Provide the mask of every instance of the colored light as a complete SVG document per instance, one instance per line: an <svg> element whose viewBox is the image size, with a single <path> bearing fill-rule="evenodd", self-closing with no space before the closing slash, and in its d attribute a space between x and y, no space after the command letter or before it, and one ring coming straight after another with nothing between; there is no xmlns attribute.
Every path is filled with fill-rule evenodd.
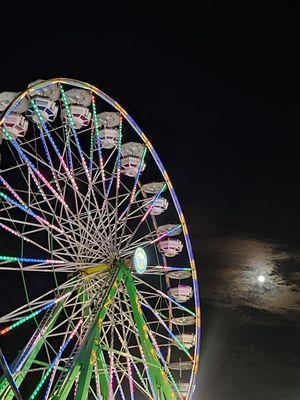
<svg viewBox="0 0 300 400"><path fill-rule="evenodd" d="M114 388L113 390L114 382L113 378L114 372L114 356L112 351L110 354L110 367L109 380L110 384L109 391L109 400L113 400L114 398Z"/></svg>
<svg viewBox="0 0 300 400"><path fill-rule="evenodd" d="M0 197L1 197L13 205L14 205L20 209L27 213L43 224L59 232L60 233L64 233L62 229L59 228L54 225L50 224L48 221L34 213L33 211L28 208L28 206L24 206L24 205L19 203L7 195L0 191Z"/></svg>
<svg viewBox="0 0 300 400"><path fill-rule="evenodd" d="M4 229L6 231L16 236L21 238L25 241L30 242L30 240L26 237L24 236L19 232L12 229L6 225L0 222L0 227Z"/></svg>
<svg viewBox="0 0 300 400"><path fill-rule="evenodd" d="M38 183L34 174L35 173L48 188L61 203L67 208L68 208L68 206L64 200L56 191L48 181L34 165L29 159L17 142L9 133L3 126L2 130L8 140L10 140L13 145L19 154L20 156L27 165L29 169L29 172L38 188L44 199L46 199L43 191Z"/></svg>
<svg viewBox="0 0 300 400"><path fill-rule="evenodd" d="M78 191L78 187L75 182L75 181L70 172L59 150L46 125L42 115L39 110L34 101L35 100L31 100L31 103L33 107L36 114L37 114L41 124L45 132L60 161L62 165L73 185L76 191L77 189Z"/></svg>
<svg viewBox="0 0 300 400"><path fill-rule="evenodd" d="M15 191L2 176L0 176L0 180L6 188L16 199L20 203L26 208L28 208L25 203Z"/></svg>
<svg viewBox="0 0 300 400"><path fill-rule="evenodd" d="M114 370L114 374L117 381L117 382L119 389L119 390L122 400L126 400L123 389L122 390L122 385L116 370Z"/></svg>
<svg viewBox="0 0 300 400"><path fill-rule="evenodd" d="M24 317L7 327L1 330L0 331L0 335L2 336L6 334L8 332L21 325L31 319L35 317L42 312L47 310L55 305L60 301L64 299L68 296L69 296L69 293L66 294L54 300L48 304L39 309Z"/></svg>
<svg viewBox="0 0 300 400"><path fill-rule="evenodd" d="M171 233L175 231L182 226L179 224L174 227L168 230L162 234L162 235L155 239L150 242L152 244L153 244L165 237L170 235Z"/></svg>
<svg viewBox="0 0 300 400"><path fill-rule="evenodd" d="M145 146L143 154L139 162L139 165L137 174L134 181L133 189L132 189L130 198L128 206L126 208L121 215L119 219L120 220L122 220L125 215L127 216L129 212L131 205L133 202L134 201L138 183L142 170L144 164L144 160L147 150L147 149Z"/></svg>
<svg viewBox="0 0 300 400"><path fill-rule="evenodd" d="M15 257L0 255L0 261L18 262L33 263L38 263L57 264L62 264L66 262L62 260L41 259L35 258L33 258Z"/></svg>
<svg viewBox="0 0 300 400"><path fill-rule="evenodd" d="M150 204L150 207L148 208L141 221L143 222L147 217L152 210L154 206L156 201L160 196L165 189L167 185L166 186L166 182L155 196L149 203L145 204L145 206L149 204Z"/></svg>
<svg viewBox="0 0 300 400"><path fill-rule="evenodd" d="M167 331L169 334L181 349L182 350L183 350L188 357L191 358L191 356L189 352L185 346L180 342L169 328L166 323L162 320L158 314L154 313L154 311L151 307L144 303L141 303L143 306L152 311L157 318ZM150 335L150 330L149 333Z"/></svg>
<svg viewBox="0 0 300 400"><path fill-rule="evenodd" d="M147 147L145 147L141 158L139 163L138 172L135 178L134 185L131 195L130 202L131 205L135 197L137 186L140 176L141 175L144 164L144 160L147 152Z"/></svg>
<svg viewBox="0 0 300 400"><path fill-rule="evenodd" d="M53 178L54 178L57 190L61 193L61 191L60 186L59 186L57 181L58 181L56 172L53 170L53 166L51 157L45 140L41 126L37 124L39 130L40 136L43 146L49 165L50 166L52 167L51 170Z"/></svg>
<svg viewBox="0 0 300 400"><path fill-rule="evenodd" d="M61 347L57 355L41 379L39 383L29 398L29 400L31 400L35 399L45 382L49 376L52 370L56 365L59 361L63 352L75 335L78 329L83 322L82 318L79 321L72 332L69 337L66 341Z"/></svg>
<svg viewBox="0 0 300 400"><path fill-rule="evenodd" d="M155 349L161 360L175 388L178 393L180 393L179 389L174 379L167 366L167 364L164 358L156 341L154 337L154 336L150 330L148 330L149 335L151 339Z"/></svg>
<svg viewBox="0 0 300 400"><path fill-rule="evenodd" d="M118 134L118 144L117 163L117 188L118 190L120 186L120 182L121 164L121 151L122 133L122 127L123 125L122 118L120 115L120 120Z"/></svg>
<svg viewBox="0 0 300 400"><path fill-rule="evenodd" d="M131 400L133 400L135 399L134 392L134 388L132 372L131 365L131 359L129 358L127 358L127 371L129 379L129 389L130 387Z"/></svg>
<svg viewBox="0 0 300 400"><path fill-rule="evenodd" d="M59 85L63 102L67 112L68 118L73 135L79 152L83 167L86 173L89 182L91 182L91 178L89 172L84 155L83 151L81 147L77 133L74 126L74 122L72 114L69 107L65 93L63 87Z"/></svg>
<svg viewBox="0 0 300 400"><path fill-rule="evenodd" d="M93 120L95 128L96 136L96 140L97 144L98 154L100 165L102 179L104 190L105 192L105 175L103 159L102 153L102 149L101 142L99 134L99 126L96 111L95 99L93 95L92 98L92 104L93 116Z"/></svg>

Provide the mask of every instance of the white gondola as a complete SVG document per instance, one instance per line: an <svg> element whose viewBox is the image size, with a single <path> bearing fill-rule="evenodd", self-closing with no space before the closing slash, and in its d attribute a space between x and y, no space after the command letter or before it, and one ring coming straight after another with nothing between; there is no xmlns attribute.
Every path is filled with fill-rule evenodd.
<svg viewBox="0 0 300 400"><path fill-rule="evenodd" d="M187 349L190 349L195 346L195 341L196 339L194 334L191 334L186 333L178 335L175 336L177 340L183 344ZM178 346L178 344L174 343Z"/></svg>
<svg viewBox="0 0 300 400"><path fill-rule="evenodd" d="M87 127L90 123L91 119L91 112L87 107L91 104L92 98L91 94L89 91L82 89L72 89L65 92L66 99L69 107L70 113L71 113L75 129L79 129ZM69 123L69 119L67 110L63 107L62 114L62 119Z"/></svg>
<svg viewBox="0 0 300 400"><path fill-rule="evenodd" d="M91 105L92 100L92 96L90 92L84 89L75 88L69 90L65 92L66 99L69 105L70 104L75 104L87 107Z"/></svg>
<svg viewBox="0 0 300 400"><path fill-rule="evenodd" d="M79 130L80 129L88 126L91 120L91 114L88 108L83 106L77 105L69 105L69 109L72 116L73 121L74 125L74 128ZM62 116L63 120L69 123L69 117L66 109L64 108L62 112Z"/></svg>
<svg viewBox="0 0 300 400"><path fill-rule="evenodd" d="M168 236L172 237L177 236L182 232L182 228L179 226L175 224L165 224L167 225L162 225L157 228L158 237L164 234L169 231Z"/></svg>
<svg viewBox="0 0 300 400"><path fill-rule="evenodd" d="M12 111L8 117L7 115L4 121L4 125L9 134L11 135L14 140L18 137L24 137L27 131L28 127L28 121L24 116L20 114Z"/></svg>
<svg viewBox="0 0 300 400"><path fill-rule="evenodd" d="M184 316L180 317L176 317L171 319L171 323L175 325L182 326L191 326L196 324L196 318L193 316Z"/></svg>
<svg viewBox="0 0 300 400"><path fill-rule="evenodd" d="M158 242L157 247L159 252L164 254L165 257L173 257L177 255L181 252L183 248L183 244L179 239L175 239L167 237L166 239L163 239Z"/></svg>
<svg viewBox="0 0 300 400"><path fill-rule="evenodd" d="M31 91L29 94L32 98L34 96L39 96L48 98L54 101L58 100L60 96L60 92L59 88L57 84L53 84L49 85L49 84L36 90ZM29 88L39 83L43 82L43 80L36 80L28 85L28 89Z"/></svg>
<svg viewBox="0 0 300 400"><path fill-rule="evenodd" d="M138 173L139 169L140 162L140 158L139 157L131 156L127 156L121 159L121 161L122 173L130 177L136 177ZM143 171L145 169L145 165L144 163L141 167L141 171Z"/></svg>
<svg viewBox="0 0 300 400"><path fill-rule="evenodd" d="M0 111L4 111L8 106L19 94L20 93L14 92L4 92L0 93ZM28 99L24 98L22 98L22 99L14 109L13 112L20 114L26 111L27 111L28 107L29 107L29 103Z"/></svg>
<svg viewBox="0 0 300 400"><path fill-rule="evenodd" d="M191 286L187 285L179 285L176 287L171 288L168 290L168 294L175 300L179 303L184 303L191 299L193 296L193 290Z"/></svg>
<svg viewBox="0 0 300 400"><path fill-rule="evenodd" d="M118 130L113 128L102 128L104 129L100 129L99 134L101 140L101 144L103 148L107 149L111 149L117 145L118 141Z"/></svg>
<svg viewBox="0 0 300 400"><path fill-rule="evenodd" d="M20 113L22 113L28 110L29 103L27 99L23 98L9 115L6 116L3 124L6 129L13 139L15 139L18 137L24 137L27 131L28 127L28 120ZM0 95L0 111L4 111L8 106L19 94L15 92L2 92ZM6 138L4 134L2 136Z"/></svg>
<svg viewBox="0 0 300 400"><path fill-rule="evenodd" d="M53 122L55 119L57 115L58 111L58 107L55 102L51 99L45 97L37 96L32 98L40 112L42 116L43 120L43 122ZM30 115L34 122L39 123L40 121L38 115L36 115L35 111L31 109L30 111Z"/></svg>
<svg viewBox="0 0 300 400"><path fill-rule="evenodd" d="M131 177L136 177L140 168L142 173L146 166L145 162L141 166L141 161L142 155L144 151L144 146L140 143L133 142L129 142L122 145L121 150L122 157L121 162L121 170L124 175Z"/></svg>
<svg viewBox="0 0 300 400"><path fill-rule="evenodd" d="M167 210L169 203L167 199L162 197L158 197L154 202L150 199L146 199L144 202L144 208L146 211L150 208L151 208L150 213L151 215L156 216L161 214L165 211Z"/></svg>
<svg viewBox="0 0 300 400"><path fill-rule="evenodd" d="M169 272L167 275L168 278L172 279L176 279L180 280L183 279L187 279L191 277L192 276L192 272L189 270L176 270Z"/></svg>
<svg viewBox="0 0 300 400"><path fill-rule="evenodd" d="M193 367L193 363L190 361L180 361L178 362L173 362L168 364L169 369L179 371L191 370Z"/></svg>
<svg viewBox="0 0 300 400"><path fill-rule="evenodd" d="M106 111L106 112L99 113L97 116L98 120L98 123L100 127L111 128L118 126L120 123L120 114L116 112L110 112Z"/></svg>
<svg viewBox="0 0 300 400"><path fill-rule="evenodd" d="M152 194L154 195L158 193L164 186L166 187L164 182L150 182L152 183L143 184L141 188L142 191L147 194Z"/></svg>

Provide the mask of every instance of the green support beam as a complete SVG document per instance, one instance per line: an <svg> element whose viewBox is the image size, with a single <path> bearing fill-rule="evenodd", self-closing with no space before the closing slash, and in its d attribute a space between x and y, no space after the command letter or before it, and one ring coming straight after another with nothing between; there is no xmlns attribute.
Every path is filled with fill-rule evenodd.
<svg viewBox="0 0 300 400"><path fill-rule="evenodd" d="M169 381L168 381L166 372L160 362L148 334L148 328L144 319L140 304L138 300L137 291L132 274L130 270L122 267L123 271L124 282L129 296L134 318L147 364L154 393L154 397L157 399L173 400L177 397ZM158 366L153 369L153 365Z"/></svg>
<svg viewBox="0 0 300 400"><path fill-rule="evenodd" d="M85 347L83 350L80 360L78 360L81 365L81 368L75 400L85 400L88 398L89 390L90 383L93 371L94 364L97 358L97 341L99 338L99 332L98 325L95 325L89 337Z"/></svg>
<svg viewBox="0 0 300 400"><path fill-rule="evenodd" d="M109 380L108 367L107 367L103 353L103 351L98 346L97 357L97 366L99 374L99 377L101 392L103 399L108 399L109 397Z"/></svg>
<svg viewBox="0 0 300 400"><path fill-rule="evenodd" d="M154 391L153 395L155 400L175 400L177 397L167 377L166 372L157 355L154 347L149 336L148 329L138 300L137 291L131 271L124 266L124 264L120 263L106 295L102 301L102 306L98 313L87 339L78 355L74 365L65 378L61 386L53 390L54 395L52 400L67 400L76 379L79 373L79 378L75 400L88 400L90 383L93 375L93 368L96 362L98 372L102 398L105 400L109 400L109 378L108 369L102 349L99 345L99 340L104 318L122 280L126 287L129 297L134 319L139 335L151 381L151 385ZM27 358L19 374L15 377L15 381L18 387L21 385L33 363L40 363L36 358L46 339L47 335L54 325L64 305L60 303L53 311L53 315L45 333L40 339ZM13 400L14 394L4 375L0 380L0 399L5 400Z"/></svg>
<svg viewBox="0 0 300 400"><path fill-rule="evenodd" d="M48 334L54 325L63 307L63 303L59 303L53 311L53 315L49 324L46 330L28 356L21 370L14 378L17 387L20 387L28 372L35 360L39 352L46 340ZM14 394L4 374L0 379L0 400L11 400L14 398ZM14 363L19 359L17 358Z"/></svg>
<svg viewBox="0 0 300 400"><path fill-rule="evenodd" d="M78 373L80 370L80 376L78 384L76 399L85 400L88 398L88 390L91 380L94 361L97 359L100 363L101 371L103 370L105 363L104 356L97 357L99 336L104 318L112 300L114 298L123 276L123 270L119 268L108 290L107 294L102 301L102 306L99 311L88 337L83 347L78 355L75 363L72 369L66 377L62 385L55 394L55 387L53 400L66 400L74 383ZM104 386L100 388L103 392L103 400L108 400L108 383L106 386L106 379L105 374L101 373L99 376L100 382Z"/></svg>

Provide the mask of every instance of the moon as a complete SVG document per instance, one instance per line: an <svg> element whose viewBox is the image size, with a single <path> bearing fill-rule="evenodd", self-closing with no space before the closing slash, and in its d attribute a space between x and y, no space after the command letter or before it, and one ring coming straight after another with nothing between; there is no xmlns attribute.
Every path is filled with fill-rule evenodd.
<svg viewBox="0 0 300 400"><path fill-rule="evenodd" d="M261 275L258 276L258 280L260 283L264 283L265 281L265 276Z"/></svg>

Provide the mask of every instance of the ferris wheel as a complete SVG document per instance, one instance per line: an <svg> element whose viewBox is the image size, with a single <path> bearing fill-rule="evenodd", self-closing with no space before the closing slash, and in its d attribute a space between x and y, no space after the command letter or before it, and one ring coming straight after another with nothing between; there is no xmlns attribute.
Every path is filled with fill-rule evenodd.
<svg viewBox="0 0 300 400"><path fill-rule="evenodd" d="M71 79L58 78L31 83L22 93L4 92L0 94L0 137L1 143L0 198L0 365L0 399L82 400L145 399L192 399L199 359L200 341L200 308L197 275L188 231L181 208L167 173L150 141L124 109L107 95L92 85Z"/></svg>

